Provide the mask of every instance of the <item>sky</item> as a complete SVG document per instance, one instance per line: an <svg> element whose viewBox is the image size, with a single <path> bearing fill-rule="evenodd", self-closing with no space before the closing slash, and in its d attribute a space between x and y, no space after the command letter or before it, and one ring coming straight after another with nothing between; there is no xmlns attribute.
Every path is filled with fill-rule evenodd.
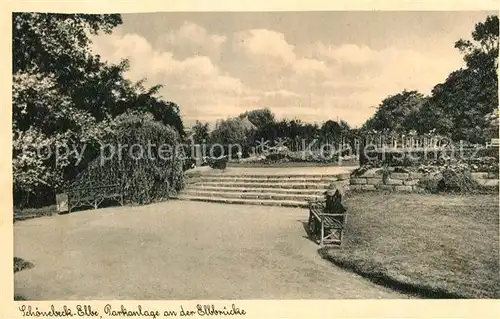
<svg viewBox="0 0 500 319"><path fill-rule="evenodd" d="M435 85L444 81L449 73L464 66L462 56L453 44L461 38L469 38L475 24L483 21L490 12L470 11L415 12L365 11L352 12L331 11L327 12L208 12L186 13L181 12L126 14L122 15L123 23L110 34L93 37L93 52L114 64L125 58L130 61L130 70L125 75L132 80L147 79L147 85L162 84L161 97L178 104L186 127L194 124L196 120L213 123L218 119L236 116L248 110L268 107L280 118L298 118L305 122L321 123L327 120L345 119L351 126L360 126L372 115L382 100L405 89L429 94Z"/></svg>

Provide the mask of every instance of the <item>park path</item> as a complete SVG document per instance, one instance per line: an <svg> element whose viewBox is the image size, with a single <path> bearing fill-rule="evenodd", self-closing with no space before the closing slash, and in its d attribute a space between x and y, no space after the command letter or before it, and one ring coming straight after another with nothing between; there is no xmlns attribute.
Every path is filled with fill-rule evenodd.
<svg viewBox="0 0 500 319"><path fill-rule="evenodd" d="M45 300L76 299L143 299L289 299L406 298L408 297L374 284L354 274L336 267L319 257L316 245L306 238L303 224L308 214L306 209L219 204L177 201L172 201L138 207L110 208L78 212L67 215L47 217L19 222L14 225L14 255L34 263L34 268L15 273L15 293L27 299Z"/></svg>

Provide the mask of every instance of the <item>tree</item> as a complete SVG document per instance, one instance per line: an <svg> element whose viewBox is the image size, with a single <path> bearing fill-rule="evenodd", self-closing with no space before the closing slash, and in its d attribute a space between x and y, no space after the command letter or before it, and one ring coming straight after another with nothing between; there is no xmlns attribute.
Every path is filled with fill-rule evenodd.
<svg viewBox="0 0 500 319"><path fill-rule="evenodd" d="M196 121L196 124L192 127L193 139L195 144L201 144L206 143L209 139L210 136L209 131L209 123L201 123L200 121Z"/></svg>
<svg viewBox="0 0 500 319"><path fill-rule="evenodd" d="M136 94L132 93L127 99L127 103L114 113L113 116L121 115L125 110L138 110L144 112L153 114L155 120L164 124L172 127L177 130L181 137L184 137L185 133L184 126L180 114L179 106L173 102L164 100L163 98L158 95L159 90L164 86L160 85L157 85L147 89L142 85L143 81L140 81L134 85Z"/></svg>
<svg viewBox="0 0 500 319"><path fill-rule="evenodd" d="M176 128L181 135L184 131L178 107L175 103L166 101L157 94L162 85L157 85L146 89L143 84L145 80L135 83L125 78L124 73L129 69L129 62L125 59L117 64L112 64L102 61L100 56L92 54L90 35L95 35L101 32L110 33L114 28L122 23L121 15L116 14L79 14L13 13L13 74L40 74L51 77L58 88L60 94L68 96L75 108L89 112L98 121L103 121L117 116L131 109L152 113L158 121Z"/></svg>
<svg viewBox="0 0 500 319"><path fill-rule="evenodd" d="M218 121L215 128L210 135L210 139L211 143L221 145L224 150L224 155L232 155L241 150L244 156L248 155L250 148L248 135L253 132L250 131L241 117L236 117ZM212 154L215 156L219 156L223 154Z"/></svg>
<svg viewBox="0 0 500 319"><path fill-rule="evenodd" d="M492 77L498 68L499 40L499 21L498 16L493 16L488 16L484 22L477 23L472 33L472 38L475 42L468 40L461 39L456 42L455 46L460 52L464 54L464 60L469 68L477 73L482 73Z"/></svg>
<svg viewBox="0 0 500 319"><path fill-rule="evenodd" d="M414 129L414 121L412 121L415 115L426 101L426 97L417 91L409 91L405 90L402 92L388 97L382 101L376 112L362 127L363 130L372 130L381 131L386 130L400 132L405 132Z"/></svg>
<svg viewBox="0 0 500 319"><path fill-rule="evenodd" d="M264 108L262 109L258 109L247 112L244 113L239 116L243 117L247 116L250 122L255 125L258 129L275 122L275 116L268 108Z"/></svg>
<svg viewBox="0 0 500 319"><path fill-rule="evenodd" d="M325 138L328 142L336 141L336 142L340 141L340 137L342 133L342 127L338 122L330 120L329 120L324 123L323 124L320 129L320 133L324 139Z"/></svg>
<svg viewBox="0 0 500 319"><path fill-rule="evenodd" d="M177 105L158 96L159 85L146 89L142 81L135 83L125 78L124 73L129 69L128 61L124 60L117 64L112 64L102 61L100 56L92 54L90 46L91 41L90 36L101 32L110 33L112 29L122 23L121 16L117 14L108 15L33 13L14 13L12 21L13 35L13 142L14 198L16 203L30 194L38 196L52 193L70 180L90 162L95 153L97 141L105 134L109 124L113 118L130 110L135 110L145 113L151 113L157 121L170 125L182 134L183 128ZM56 155L55 151L60 145L73 151L83 145L88 146L85 159L81 161L71 152ZM40 144L51 151L49 155L39 152Z"/></svg>
<svg viewBox="0 0 500 319"><path fill-rule="evenodd" d="M13 73L31 70L37 70L43 73L51 73L55 74L59 83L68 84L76 77L85 75L85 70L79 69L82 65L95 61L96 57L92 56L89 49L90 41L89 34L95 35L101 32L111 33L112 29L121 24L122 20L120 14L61 14L31 13L13 13L12 25L13 35Z"/></svg>
<svg viewBox="0 0 500 319"><path fill-rule="evenodd" d="M498 136L498 130L493 129L496 121L491 121L490 115L495 113L498 107L498 76L499 22L497 16L488 16L485 22L476 24L472 36L473 41L460 39L455 45L464 56L467 67L451 73L444 82L435 86L429 104L424 107L420 116L421 127L420 131L427 129L435 129L439 133L448 135L455 140L465 140L476 143L485 143L489 138Z"/></svg>

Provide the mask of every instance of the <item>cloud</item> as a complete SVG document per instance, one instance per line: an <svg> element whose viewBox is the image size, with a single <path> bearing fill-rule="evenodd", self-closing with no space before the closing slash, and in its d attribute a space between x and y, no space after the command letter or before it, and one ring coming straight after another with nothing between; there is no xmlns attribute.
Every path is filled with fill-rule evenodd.
<svg viewBox="0 0 500 319"><path fill-rule="evenodd" d="M317 43L316 46L317 53L319 56L326 57L332 60L340 63L361 64L365 64L370 62L374 60L377 56L377 52L373 50L366 46L360 46L352 44L343 44L335 47L333 46L328 46L322 43Z"/></svg>
<svg viewBox="0 0 500 319"><path fill-rule="evenodd" d="M255 108L268 107L280 117L298 117L305 121L323 121L339 117L354 125L360 125L376 110L370 107L378 105L388 95L398 93L404 89L415 90L428 94L434 85L445 80L446 76L461 65L461 56L453 52L453 46L449 51L443 50L410 49L406 47L394 45L376 48L361 44L346 43L334 45L324 40L311 45L288 42L284 33L265 29L252 29L224 35L213 34L201 26L187 22L178 29L167 31L161 38L161 45L154 46L139 34L115 32L111 35L97 36L94 41L94 50L104 58L116 63L123 58L129 59L131 67L127 76L136 81L146 77L150 84L164 84L161 94L166 98L179 104L184 119L188 122L198 120L210 121L236 115Z"/></svg>
<svg viewBox="0 0 500 319"><path fill-rule="evenodd" d="M273 91L264 92L265 97L266 96L274 96L293 97L300 97L301 95L294 92L289 91L285 90L281 89L283 90Z"/></svg>
<svg viewBox="0 0 500 319"><path fill-rule="evenodd" d="M220 91L239 92L245 90L241 80L230 76L221 71L217 66L213 64L210 58L206 56L197 55L183 59L176 59L172 52L160 51L153 49L152 45L144 38L136 34L110 35L96 37L93 41L93 51L112 63L116 63L124 58L130 60L130 69L127 74L128 77L136 81L146 78L153 84L159 83L184 89L203 89L208 88L212 90Z"/></svg>
<svg viewBox="0 0 500 319"><path fill-rule="evenodd" d="M159 36L156 42L156 45L159 49L172 51L176 56L183 57L198 55L214 56L219 54L221 47L226 41L227 37L223 35L213 34L209 33L205 28L189 21L185 21L183 25L178 29L169 31Z"/></svg>
<svg viewBox="0 0 500 319"><path fill-rule="evenodd" d="M116 63L125 58L130 61L130 69L125 75L132 80L137 81L147 77L147 85L163 84L160 94L167 99L179 103L182 117L189 123L197 119L201 120L223 115L244 103L242 97L248 94L252 94L252 90L246 87L241 80L228 74L215 64L208 56L196 55L182 59L176 58L172 52L157 50L143 37L137 34L127 34L115 33L111 35L101 35L93 39L93 51L112 63ZM207 110L216 107L211 111Z"/></svg>
<svg viewBox="0 0 500 319"><path fill-rule="evenodd" d="M264 65L263 71L279 70L281 66L286 66L293 72L301 76L324 74L328 73L328 69L323 61L310 58L299 58L295 51L295 46L288 43L283 33L265 29L254 29L240 32L235 35L235 44L241 49L251 58L261 59L261 64L263 59L269 59L270 65ZM281 65L275 63L282 63Z"/></svg>
<svg viewBox="0 0 500 319"><path fill-rule="evenodd" d="M277 58L286 63L291 63L295 61L296 57L294 51L294 46L289 44L286 40L284 34L266 29L252 29L235 34L236 45L239 45L247 54L251 55L267 57Z"/></svg>
<svg viewBox="0 0 500 319"><path fill-rule="evenodd" d="M293 66L295 71L300 75L322 75L327 76L330 72L329 68L324 61L313 59L307 58L303 58L295 61Z"/></svg>

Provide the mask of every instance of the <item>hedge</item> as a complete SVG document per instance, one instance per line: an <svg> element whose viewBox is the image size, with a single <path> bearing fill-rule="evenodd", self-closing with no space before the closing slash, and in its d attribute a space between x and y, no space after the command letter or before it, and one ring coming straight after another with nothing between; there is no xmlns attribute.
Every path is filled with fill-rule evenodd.
<svg viewBox="0 0 500 319"><path fill-rule="evenodd" d="M137 204L145 204L168 198L171 193L175 193L184 187L184 175L183 171L184 153L180 146L180 139L176 130L159 122L154 121L150 115L126 114L117 118L106 137L102 145L100 155L92 161L88 167L76 177L70 187L83 187L87 186L120 183L123 189L125 202Z"/></svg>

